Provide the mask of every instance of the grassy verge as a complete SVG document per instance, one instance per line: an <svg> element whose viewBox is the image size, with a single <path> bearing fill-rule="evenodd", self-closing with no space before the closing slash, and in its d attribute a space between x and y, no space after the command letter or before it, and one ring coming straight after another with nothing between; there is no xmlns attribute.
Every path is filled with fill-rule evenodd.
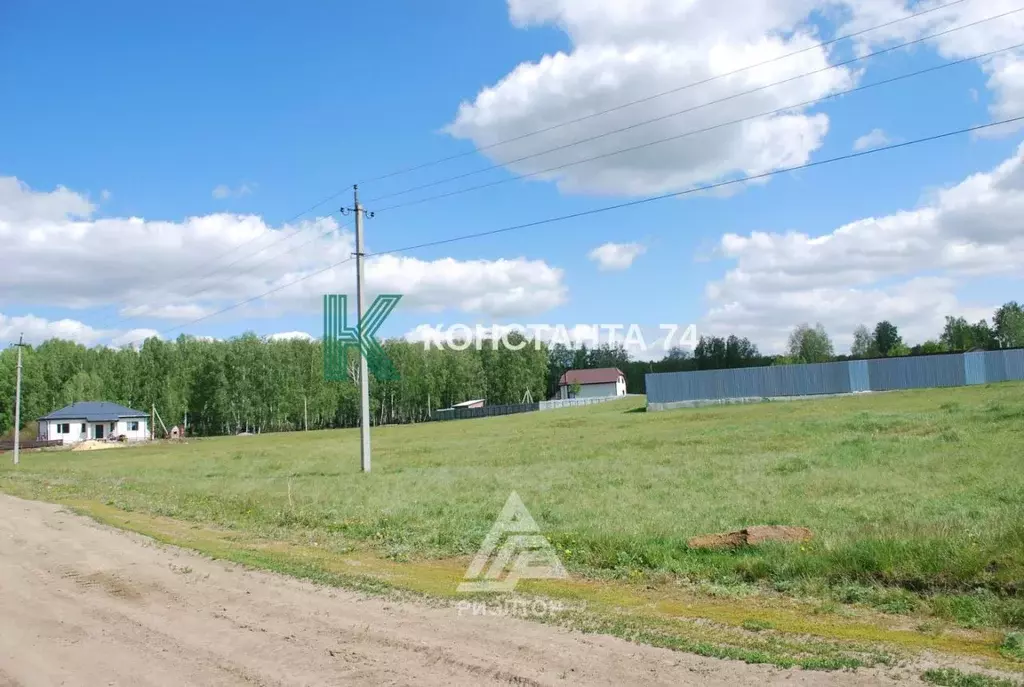
<svg viewBox="0 0 1024 687"><path fill-rule="evenodd" d="M933 669L924 672L921 677L924 682L942 687L1021 687L1021 683L1010 679L1000 678L978 673L966 673L956 669L946 668L944 669Z"/></svg>
<svg viewBox="0 0 1024 687"><path fill-rule="evenodd" d="M358 434L348 431L219 438L98 452L25 454L22 466L0 465L0 488L16 495L73 504L94 516L214 555L335 584L396 587L447 599L510 492L516 490L586 594L587 617L566 613L558 620L698 651L751 651L774 662L843 667L845 661L874 662L875 642L984 656L1010 665L1018 660L1012 650L999 649L1007 632L1024 627L1024 471L1018 469L1024 430L1024 384L1008 384L796 402L637 414L638 401L491 419L375 429L375 473L358 473ZM805 546L771 546L732 552L694 552L684 542L695 534L730 530L755 523L810 526L816 538ZM866 645L837 657L834 647L808 654L781 646L790 634ZM717 628L711 635L671 624L678 619L706 618ZM538 584L527 592L577 598L581 589L557 590ZM199 532L218 532L213 543L193 540L189 527L167 523L188 523ZM363 557L372 574L336 563Z"/></svg>
<svg viewBox="0 0 1024 687"><path fill-rule="evenodd" d="M469 561L462 559L395 561L361 549L339 554L318 546L254 539L226 530L213 529L158 516L124 512L94 501L69 501L69 508L106 524L142 533L162 542L187 547L210 556L329 585L349 588L371 594L405 598L410 594L422 601L449 606L458 613L473 614L485 606L489 614L500 608L514 615L588 632L596 632L706 656L791 667L825 670L892 665L920 651L972 658L991 666L1013 670L1015 663L1005 660L998 646L1003 635L987 630L962 631L943 626L924 633L861 608L839 613L822 611L813 601L761 596L713 596L663 580L538 580L522 582L514 595L462 595L455 590ZM541 602L542 613L530 612Z"/></svg>

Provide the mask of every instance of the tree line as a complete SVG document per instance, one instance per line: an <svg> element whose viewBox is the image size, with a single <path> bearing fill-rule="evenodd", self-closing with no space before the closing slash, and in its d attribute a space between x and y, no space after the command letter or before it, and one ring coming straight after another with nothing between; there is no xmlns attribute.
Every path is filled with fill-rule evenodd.
<svg viewBox="0 0 1024 687"><path fill-rule="evenodd" d="M248 333L225 341L209 341L183 335L171 342L151 337L138 348L88 347L56 338L23 350L22 415L28 433L35 433L35 419L78 400L106 400L147 412L154 406L168 426L187 424L190 434L209 435L358 426L359 418L358 368L351 350L348 377L339 381L325 380L322 344L316 340L273 341ZM644 393L645 374L914 355L1024 347L1024 308L1012 301L996 310L990 326L986 320L971 324L962 318L947 317L943 331L934 339L908 348L894 323L882 320L872 330L862 325L855 330L850 355L839 355L823 326L798 325L790 335L785 355L764 355L747 338L702 336L692 350L676 347L658 361L633 360L621 344L585 347L521 345L525 340L515 332L508 337L512 348L487 342L461 350L432 347L400 339L384 341L383 346L399 374L395 380L370 379L371 413L374 425L428 421L436 411L466 400L483 399L490 405L521 403L524 399L543 400L557 395L559 378L569 369L616 367L625 373L629 393ZM0 437L13 428L16 349L0 350Z"/></svg>
<svg viewBox="0 0 1024 687"><path fill-rule="evenodd" d="M853 341L849 355L836 355L831 339L820 323L812 327L808 324L798 325L790 335L785 355L776 360L777 364L798 363L816 363L840 360L939 354L986 350L995 350L1024 347L1024 307L1012 300L995 310L991 326L985 318L973 324L962 317L946 316L943 331L936 337L911 347L904 342L897 326L889 321L881 321L870 330L862 324L853 331Z"/></svg>
<svg viewBox="0 0 1024 687"><path fill-rule="evenodd" d="M1024 347L1024 308L1013 300L995 310L991 325L984 319L972 324L962 317L947 316L943 330L937 337L913 346L905 344L896 324L882 320L871 329L861 324L853 331L853 342L849 354L838 354L830 337L822 325L799 324L789 336L785 352L781 355L764 355L746 338L702 335L693 350L676 347L658 361L633 361L622 347L608 347L571 349L563 346L552 347L550 357L549 390L557 389L553 382L567 369L617 367L626 374L628 393L645 393L645 374L653 372L680 372L791 364L832 362L845 360L963 352L975 350L994 350Z"/></svg>
<svg viewBox="0 0 1024 687"><path fill-rule="evenodd" d="M322 344L317 340L270 341L249 333L224 341L208 341L182 335L172 342L150 337L140 348L92 348L56 338L23 350L22 409L23 425L34 436L37 418L77 401L104 400L147 412L154 406L167 426L187 424L190 434L207 435L348 427L359 425L358 365L349 364L352 375L340 381L325 380ZM426 421L437 410L465 400L483 398L493 404L519 403L526 396L545 398L548 370L547 349L526 345L518 351L485 343L480 350L426 349L423 344L391 339L382 345L400 374L397 380L383 381L370 376L371 410L374 425ZM13 429L16 370L16 349L0 351L0 437Z"/></svg>

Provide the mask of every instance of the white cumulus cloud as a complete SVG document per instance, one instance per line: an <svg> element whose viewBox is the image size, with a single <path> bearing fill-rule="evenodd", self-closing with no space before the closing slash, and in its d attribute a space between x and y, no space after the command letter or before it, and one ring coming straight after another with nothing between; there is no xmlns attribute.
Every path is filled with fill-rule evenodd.
<svg viewBox="0 0 1024 687"><path fill-rule="evenodd" d="M197 304L142 304L119 309L119 316L129 318L148 317L161 319L182 321L201 318L213 312L212 308L201 306Z"/></svg>
<svg viewBox="0 0 1024 687"><path fill-rule="evenodd" d="M595 248L588 254L589 258L598 264L599 268L604 271L618 271L628 269L637 257L644 253L646 249L641 243L630 243L622 244L609 242Z"/></svg>
<svg viewBox="0 0 1024 687"><path fill-rule="evenodd" d="M127 330L106 330L94 327L75 319L66 318L51 320L31 314L19 316L7 316L0 312L0 341L18 341L22 335L26 344L37 345L48 339L57 338L89 346L100 344L107 344L116 347L133 343L138 345L147 338L159 335L154 329L138 328Z"/></svg>
<svg viewBox="0 0 1024 687"><path fill-rule="evenodd" d="M511 18L518 27L551 24L567 32L573 48L521 64L496 83L481 90L472 101L463 102L448 129L451 134L484 147L688 84L715 79L696 88L680 90L670 95L486 150L485 154L517 173L535 173L582 159L821 97L853 85L854 73L839 67L707 107L707 103L820 69L829 64L829 56L808 20L819 3L803 0L742 4L705 0L651 0L635 3L605 0L509 0ZM792 111L539 175L555 182L565 191L625 195L639 195L680 189L738 174L757 174L806 162L821 144L828 129L828 116L795 107ZM689 108L701 108L581 145L519 161L523 157ZM730 72L801 50L799 55L736 74Z"/></svg>
<svg viewBox="0 0 1024 687"><path fill-rule="evenodd" d="M881 147L890 143L890 139L884 130L876 128L871 131L857 138L853 145L853 151L861 151Z"/></svg>
<svg viewBox="0 0 1024 687"><path fill-rule="evenodd" d="M248 183L243 183L236 187L232 187L228 185L222 184L215 187L212 192L212 196L216 199L237 198L253 194L254 186Z"/></svg>
<svg viewBox="0 0 1024 687"><path fill-rule="evenodd" d="M111 332L109 338L109 345L113 347L118 348L125 346L131 346L136 348L141 347L145 340L153 337L162 338L157 330L149 328L135 328L123 331ZM210 337L196 337L202 339L206 339Z"/></svg>
<svg viewBox="0 0 1024 687"><path fill-rule="evenodd" d="M353 235L328 217L280 227L270 226L259 216L220 213L171 221L153 221L135 217L95 217L96 208L85 197L62 187L50 192L32 190L17 179L0 177L0 243L3 247L5 268L0 271L0 308L6 303L83 309L115 306L121 318L156 318L178 323L192 320L279 287L283 288L238 310L246 316L276 316L286 312L316 312L324 293L354 292ZM539 313L563 303L567 297L563 271L541 260L522 257L468 260L445 258L426 260L408 256L381 255L366 260L366 282L369 298L381 293L402 293L400 308L427 310L458 309L495 317ZM102 322L101 328L139 326L140 322Z"/></svg>
<svg viewBox="0 0 1024 687"><path fill-rule="evenodd" d="M79 321L71 319L49 320L31 314L22 316L6 316L0 312L0 340L5 344L10 341L16 342L22 334L26 343L37 344L49 338L59 338L73 341L87 345L93 345L100 342L108 333L93 328Z"/></svg>
<svg viewBox="0 0 1024 687"><path fill-rule="evenodd" d="M899 23L880 31L872 31L858 38L861 52L866 52L882 45L925 37L1020 9L1016 0L987 0L983 2L970 1L958 3L913 20ZM949 59L965 58L1019 44L1024 33L1024 12L1017 12L959 30L951 31L928 42L943 57ZM993 95L990 111L994 119L1003 119L1024 115L1024 49L1018 48L983 60L980 67L988 77L987 85ZM921 9L921 5L898 0L849 0L844 3L850 20L839 30L843 33L872 27ZM991 129L986 135L1006 133ZM1019 124L1009 128L1020 128Z"/></svg>
<svg viewBox="0 0 1024 687"><path fill-rule="evenodd" d="M491 160L513 172L555 182L563 192L636 196L676 191L741 175L755 175L808 162L829 131L829 116L808 107L788 107L852 87L863 70L875 69L876 60L854 68L840 67L801 77L837 63L846 47L817 47L821 41L900 19L905 21L857 37L854 48L861 53L946 31L1017 9L1015 0L968 1L909 19L910 14L934 8L939 3L902 0L780 0L760 3L735 0L647 0L627 4L619 0L508 0L510 18L516 27L552 26L567 33L571 47L523 63L461 104L446 130L454 137L471 141ZM1017 13L944 34L924 44L945 59L965 58L1019 43L1024 30L1024 13ZM1015 50L979 62L993 94L992 116L1000 119L1024 114L1024 50ZM689 136L685 134L779 109L786 111ZM877 131L857 149L884 144ZM673 137L677 139L618 154L611 153Z"/></svg>
<svg viewBox="0 0 1024 687"><path fill-rule="evenodd" d="M11 224L23 222L54 221L63 221L69 218L90 217L96 208L86 197L61 186L50 192L34 192L23 182L13 177L0 177L0 222Z"/></svg>
<svg viewBox="0 0 1024 687"><path fill-rule="evenodd" d="M955 294L957 286L978 276L1024 274L1024 232L1020 232L1024 208L1024 144L1014 154L991 171L975 174L937 193L931 201L915 209L884 216L859 219L816 237L803 232L727 234L721 239L719 251L737 264L720 279L707 285L707 296L712 306L706 316L706 328L751 336L755 340L780 347L790 329L799 322L820 321L836 335L837 343L845 343L856 325L890 319L904 330L911 341L937 336L945 315L963 315L975 320L989 316L999 303L960 303Z"/></svg>

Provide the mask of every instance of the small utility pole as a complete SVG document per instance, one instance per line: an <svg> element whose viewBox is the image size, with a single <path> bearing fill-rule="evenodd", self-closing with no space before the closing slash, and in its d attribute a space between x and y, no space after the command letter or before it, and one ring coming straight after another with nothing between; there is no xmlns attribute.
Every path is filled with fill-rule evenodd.
<svg viewBox="0 0 1024 687"><path fill-rule="evenodd" d="M151 441L155 440L155 403L151 407L151 411L150 432L151 436L150 439Z"/></svg>
<svg viewBox="0 0 1024 687"><path fill-rule="evenodd" d="M26 345L23 341L23 334L19 336L17 357L16 380L16 395L14 425L14 447L13 462L16 466L20 461L20 416L21 394L22 362L22 348Z"/></svg>
<svg viewBox="0 0 1024 687"><path fill-rule="evenodd" d="M358 187L353 185L356 241L357 301L357 327L359 342L361 417L361 470L367 474L371 469L370 424L369 391L369 386L367 360L363 348L362 328L364 308L364 291L363 282L364 276L363 209L358 198Z"/></svg>
<svg viewBox="0 0 1024 687"><path fill-rule="evenodd" d="M308 431L308 411L307 398L304 394L304 431Z"/></svg>

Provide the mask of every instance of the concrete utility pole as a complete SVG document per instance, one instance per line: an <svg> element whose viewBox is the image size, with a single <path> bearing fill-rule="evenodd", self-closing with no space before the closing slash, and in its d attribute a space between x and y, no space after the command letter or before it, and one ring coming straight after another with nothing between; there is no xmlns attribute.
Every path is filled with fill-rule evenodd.
<svg viewBox="0 0 1024 687"><path fill-rule="evenodd" d="M23 334L19 336L17 357L16 380L16 397L14 423L14 445L13 462L16 466L20 461L20 416L21 394L22 364L22 348L26 345L23 341Z"/></svg>
<svg viewBox="0 0 1024 687"><path fill-rule="evenodd" d="M364 308L364 258L363 227L364 211L358 199L358 186L353 186L356 241L357 300L357 327L359 342L361 418L360 430L361 436L361 470L367 474L371 469L370 422L368 369L363 343L362 328Z"/></svg>

